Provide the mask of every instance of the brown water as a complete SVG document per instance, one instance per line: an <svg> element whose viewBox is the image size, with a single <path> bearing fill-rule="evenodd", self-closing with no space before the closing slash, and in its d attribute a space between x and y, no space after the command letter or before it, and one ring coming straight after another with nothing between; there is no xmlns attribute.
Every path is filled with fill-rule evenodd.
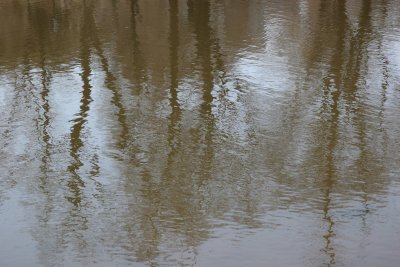
<svg viewBox="0 0 400 267"><path fill-rule="evenodd" d="M400 266L400 5L398 0L298 0L278 1L248 0L0 0L0 266L353 266Z"/></svg>

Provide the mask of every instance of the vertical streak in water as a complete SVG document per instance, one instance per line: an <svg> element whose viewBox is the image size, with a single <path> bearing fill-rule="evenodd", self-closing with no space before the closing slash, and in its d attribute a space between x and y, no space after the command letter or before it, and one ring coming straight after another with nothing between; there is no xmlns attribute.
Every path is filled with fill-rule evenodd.
<svg viewBox="0 0 400 267"><path fill-rule="evenodd" d="M356 98L358 92L361 88L356 84L360 81L362 64L368 60L368 55L367 47L369 39L371 32L371 2L372 1L368 0L363 1L362 9L360 15L357 33L351 38L349 55L349 59L347 65L346 73L344 75L344 84L343 84L346 94L344 95L345 99L348 103L348 107L354 109L353 103L357 103ZM364 60L364 55L367 59ZM355 111L350 109L350 112Z"/></svg>
<svg viewBox="0 0 400 267"><path fill-rule="evenodd" d="M143 83L145 79L145 66L144 61L141 54L140 48L140 44L137 32L137 17L139 14L139 9L138 0L131 0L131 30L132 32L131 37L132 41L133 59L134 82L136 82L136 87L134 90L134 95L140 95L141 91L142 91Z"/></svg>
<svg viewBox="0 0 400 267"><path fill-rule="evenodd" d="M157 266L156 260L159 255L159 246L161 235L158 224L159 208L161 202L158 184L154 181L150 171L147 169L146 165L141 162L141 159L137 158L140 150L140 143L135 141L140 139L134 138L128 152L135 159L131 166L137 169L142 169L140 172L140 181L128 179L126 181L127 198L135 197L141 200L138 208L138 203L128 203L129 209L125 226L128 239L138 261L145 262L151 266ZM138 25L137 21L140 14L140 10L138 0L130 0L130 25L133 63L132 61L133 71L133 84L134 82L133 94L139 96L141 93L146 80L146 76L145 62L141 53L141 45L138 33ZM135 196L130 190L132 182L140 188L135 188ZM131 135L134 135L134 129L131 129ZM133 178L131 175L129 178Z"/></svg>
<svg viewBox="0 0 400 267"><path fill-rule="evenodd" d="M83 164L81 157L81 151L84 145L82 138L82 132L84 129L90 109L90 104L93 100L91 95L92 89L90 78L92 74L91 65L91 51L89 40L93 30L88 20L92 17L93 7L90 3L89 7L87 1L83 0L83 7L82 25L80 31L80 57L82 88L82 94L80 102L79 112L75 116L77 117L72 120L73 124L70 133L70 155L72 159L68 169L71 176L67 183L70 195L65 198L73 205L70 210L63 223L63 230L67 235L63 237L64 246L70 243L76 243L74 245L80 249L75 252L79 255L87 255L86 251L88 240L84 237L83 232L87 230L88 219L82 212L81 204L82 198L82 191L85 186L85 182L80 175L79 171Z"/></svg>
<svg viewBox="0 0 400 267"><path fill-rule="evenodd" d="M54 192L51 192L51 180L49 176L49 172L51 159L51 147L52 149L50 130L51 121L50 114L50 110L51 106L49 101L50 87L52 77L51 72L48 68L46 61L47 52L46 45L48 41L46 37L48 26L44 20L44 25L40 25L36 35L38 40L39 50L39 62L41 83L40 100L38 104L40 105L39 114L37 121L37 128L38 132L41 137L42 146L42 152L40 168L41 174L39 178L39 187L43 194L44 200L38 208L40 211L37 225L41 228L48 230L44 233L40 232L39 234L34 231L37 236L38 236L41 258L46 258L48 251L45 247L43 240L47 241L52 238L49 229L51 229L49 222L54 209ZM37 20L37 18L32 18L29 24L33 25ZM53 11L52 16L56 15L55 7L53 2ZM40 12L36 16L42 16Z"/></svg>
<svg viewBox="0 0 400 267"><path fill-rule="evenodd" d="M206 149L204 152L202 162L202 171L201 184L210 179L211 177L211 167L214 156L213 140L214 124L214 116L212 110L212 103L214 99L212 94L214 85L213 68L211 49L212 39L212 30L210 24L210 0L188 0L188 16L193 28L194 33L196 40L197 57L200 62L203 83L202 87L203 95L202 103L200 107L200 115L203 119L205 130L204 140L206 144Z"/></svg>
<svg viewBox="0 0 400 267"><path fill-rule="evenodd" d="M170 46L170 104L172 110L169 116L168 135L168 141L170 148L169 159L177 152L180 141L176 139L178 134L179 129L177 129L178 124L181 116L181 110L178 98L178 61L179 39L179 9L177 0L169 0L169 7L170 34L169 38Z"/></svg>
<svg viewBox="0 0 400 267"><path fill-rule="evenodd" d="M328 121L328 134L326 158L327 166L327 170L326 177L324 181L324 194L323 217L328 226L326 234L324 235L325 243L324 251L328 255L329 259L328 266L333 266L335 263L335 251L332 243L332 239L335 235L334 230L334 221L331 212L332 198L331 196L336 177L335 154L338 136L339 116L339 105L341 90L341 84L342 70L345 54L344 56L346 32L348 25L348 20L346 12L346 0L340 0L335 3L335 10L338 35L337 33L336 49L330 64L331 68L329 72L332 75L326 79L324 89L324 96L327 100L324 101L324 113L330 113L331 115ZM328 108L328 103L330 103Z"/></svg>
<svg viewBox="0 0 400 267"><path fill-rule="evenodd" d="M45 33L41 27L40 27L38 35L39 50L40 54L41 82L41 87L42 89L40 93L41 101L42 121L42 125L40 125L41 131L42 141L44 145L44 154L41 160L42 162L40 167L42 174L40 188L47 194L49 189L48 186L48 173L50 157L50 150L51 146L49 129L50 125L50 118L49 111L50 113L49 92L49 88L51 80L51 74L46 68L46 62Z"/></svg>
<svg viewBox="0 0 400 267"><path fill-rule="evenodd" d="M126 113L125 108L122 102L123 97L119 90L118 86L117 79L110 69L110 65L102 47L101 46L101 42L97 34L97 30L94 19L93 14L88 18L88 23L92 31L91 38L93 42L93 46L96 50L101 62L102 69L105 74L105 84L107 88L111 91L112 95L111 103L117 108L117 119L119 123L121 128L121 132L119 138L118 146L121 150L125 148L129 132L126 119ZM116 16L113 20L117 20L117 14L113 14Z"/></svg>
<svg viewBox="0 0 400 267"><path fill-rule="evenodd" d="M380 125L380 130L383 135L385 152L387 147L387 132L384 126L385 118L385 105L387 100L387 96L389 83L390 72L389 74L389 60L385 53L383 49L384 36L383 33L380 37L378 46L379 56L381 57L382 65L382 72L383 78L381 86L382 91L381 92L381 98L382 96L379 113ZM383 8L381 17L382 19L382 23L381 27L385 27L385 20L387 17L388 12L387 7L388 4L386 0L384 0L382 4L382 8ZM383 29L381 28L377 30L383 31Z"/></svg>
<svg viewBox="0 0 400 267"><path fill-rule="evenodd" d="M115 25L116 29L120 28L119 27L119 22L118 17L119 19L118 12L118 8L117 4L118 0L112 0L112 13L113 17L112 15Z"/></svg>
<svg viewBox="0 0 400 267"><path fill-rule="evenodd" d="M359 21L359 28L357 33L351 41L350 50L350 58L349 63L351 67L347 70L348 76L345 81L345 88L348 92L349 106L357 100L357 95L358 91L363 90L357 83L360 81L360 78L366 75L361 75L362 67L367 67L368 56L367 45L368 47L369 37L372 32L371 17L371 13L372 9L370 0L365 0L363 3ZM359 142L359 146L361 151L357 162L360 174L360 178L364 180L362 184L363 198L362 203L364 207L361 216L364 225L366 225L366 216L369 212L368 201L368 187L369 181L364 179L369 176L365 174L369 173L368 166L371 162L368 161L373 158L371 151L369 151L368 141L366 136L367 126L362 103L357 103L359 108L351 111L355 114L355 120ZM362 57L367 57L366 60Z"/></svg>
<svg viewBox="0 0 400 267"><path fill-rule="evenodd" d="M212 104L213 98L212 94L213 86L213 69L211 55L211 44L212 42L211 37L210 14L210 2L207 0L189 0L188 3L189 12L188 16L192 23L196 40L197 55L200 62L202 68L203 90L203 102L201 106L202 115L206 117L212 116Z"/></svg>
<svg viewBox="0 0 400 267"><path fill-rule="evenodd" d="M85 1L83 5L83 21L80 40L81 44L81 66L82 70L81 77L83 85L82 95L80 103L80 110L76 118L72 120L74 124L71 128L70 139L70 156L72 157L73 161L68 168L69 172L72 174L72 178L68 182L68 186L73 196L67 198L70 202L76 206L79 206L81 201L81 189L85 184L78 172L80 168L83 164L80 158L80 150L83 146L83 143L81 135L82 131L87 120L88 113L90 109L90 104L92 101L91 93L92 87L90 83L91 70L90 63L90 47L88 41L88 39L93 30L88 23L88 19L93 15L89 12Z"/></svg>
<svg viewBox="0 0 400 267"><path fill-rule="evenodd" d="M23 101L23 99L26 95L33 94L33 88L31 88L32 84L31 66L32 48L31 46L33 42L31 31L31 24L28 29L23 30L27 32L24 39L22 63L21 70L16 70L15 72L14 95L11 101L11 106L9 112L9 116L7 119L7 125L13 125L18 119L18 109L22 103L26 102L29 103L29 101ZM15 127L7 127L5 131L2 133L2 137L5 141L3 148L6 152L5 148L10 144L13 135L12 133ZM31 15L31 5L28 1L27 7L28 19ZM32 90L27 90L28 88L32 89Z"/></svg>

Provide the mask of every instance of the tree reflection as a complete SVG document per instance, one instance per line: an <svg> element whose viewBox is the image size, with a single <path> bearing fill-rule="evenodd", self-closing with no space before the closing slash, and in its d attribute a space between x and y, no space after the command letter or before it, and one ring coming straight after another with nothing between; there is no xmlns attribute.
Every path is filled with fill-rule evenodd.
<svg viewBox="0 0 400 267"><path fill-rule="evenodd" d="M369 0L360 2L359 10L348 1L293 1L288 5L263 1L245 2L196 0L160 2L160 6L140 0L87 1L24 1L16 0L14 5L4 5L7 10L15 10L23 19L13 24L15 35L3 34L0 44L8 53L2 53L1 67L14 73L3 75L15 81L11 93L4 98L9 115L0 121L8 128L2 132L1 158L11 179L40 188L39 193L32 189L28 197L37 215L31 220L43 263L50 265L62 260L90 264L92 258L118 258L122 266L141 261L149 265L192 265L196 263L204 245L222 228L234 236L253 231L284 231L296 224L297 216L303 218L305 211L319 218L323 227L315 228L318 258L322 258L322 265L332 266L340 263L340 249L336 238L347 216L361 218L364 234L371 223L368 218L376 209L375 194L383 202L390 179L391 166L397 157L387 147L394 143L392 129L387 126L385 108L390 98L392 68L382 36L376 37L384 24L378 15L387 16L385 9L374 11L377 4ZM373 70L383 75L378 91L370 85L374 77ZM294 225L279 225L279 211ZM14 161L26 164L33 172L23 171ZM17 151L24 139L30 150ZM385 143L381 149L373 145L374 138ZM305 2L313 13L299 10ZM340 207L341 202L354 203L355 207ZM379 95L379 101L372 101L371 91ZM303 19L311 24L307 26L296 24ZM20 120L23 127L10 127ZM373 57L379 58L380 65L373 62ZM1 33L9 31L0 25ZM390 1L380 3L384 8Z"/></svg>
<svg viewBox="0 0 400 267"><path fill-rule="evenodd" d="M92 94L92 86L90 83L91 70L90 63L90 47L88 39L93 29L86 21L91 18L90 7L87 7L84 2L84 9L83 16L84 18L81 33L81 57L80 55L82 72L81 76L83 85L82 95L80 103L80 110L76 118L72 120L73 124L71 128L70 140L71 146L70 154L73 159L73 161L68 169L72 176L72 179L68 181L68 186L72 194L68 199L74 206L79 206L81 201L81 189L85 184L80 175L79 174L79 169L83 164L79 156L79 151L84 145L83 141L81 137L83 128L86 123L90 108L90 104L92 101L91 92Z"/></svg>

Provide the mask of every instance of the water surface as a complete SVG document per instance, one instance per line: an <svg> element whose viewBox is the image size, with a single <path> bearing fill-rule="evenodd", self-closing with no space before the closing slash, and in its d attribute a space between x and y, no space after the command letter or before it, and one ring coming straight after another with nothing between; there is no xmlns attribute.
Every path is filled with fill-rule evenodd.
<svg viewBox="0 0 400 267"><path fill-rule="evenodd" d="M186 0L0 0L0 266L375 266L398 267L400 263L400 7L398 0L290 0L286 1Z"/></svg>

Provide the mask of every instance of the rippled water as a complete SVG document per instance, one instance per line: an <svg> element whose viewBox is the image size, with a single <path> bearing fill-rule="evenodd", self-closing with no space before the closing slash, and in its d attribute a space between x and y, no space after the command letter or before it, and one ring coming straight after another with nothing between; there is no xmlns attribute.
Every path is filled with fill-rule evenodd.
<svg viewBox="0 0 400 267"><path fill-rule="evenodd" d="M387 266L400 266L400 6L398 0L291 0L285 1L189 0L0 0L0 266Z"/></svg>

